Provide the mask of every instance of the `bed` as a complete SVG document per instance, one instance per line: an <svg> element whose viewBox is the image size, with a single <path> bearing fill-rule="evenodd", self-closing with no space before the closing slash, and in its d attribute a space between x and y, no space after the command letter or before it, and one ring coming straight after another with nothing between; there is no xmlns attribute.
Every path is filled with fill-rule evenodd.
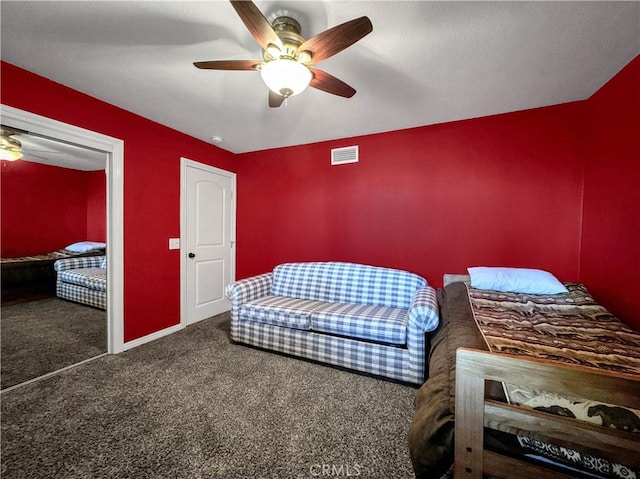
<svg viewBox="0 0 640 479"><path fill-rule="evenodd" d="M29 290L46 291L55 293L56 285L56 273L53 266L55 262L60 259L100 255L104 255L106 246L104 243L88 242L80 242L69 245L65 248L47 253L35 255L1 259L1 280L3 295L6 291L15 290Z"/></svg>
<svg viewBox="0 0 640 479"><path fill-rule="evenodd" d="M429 377L416 395L416 412L409 433L409 444L416 478L454 477L459 478L502 477L573 477L640 478L640 333L633 331L597 304L582 284L566 283L567 294L533 296L519 293L500 293L469 288L468 276L446 275L444 288L438 291L441 320L440 327L430 336ZM572 321L584 327L578 330L567 327Z"/></svg>

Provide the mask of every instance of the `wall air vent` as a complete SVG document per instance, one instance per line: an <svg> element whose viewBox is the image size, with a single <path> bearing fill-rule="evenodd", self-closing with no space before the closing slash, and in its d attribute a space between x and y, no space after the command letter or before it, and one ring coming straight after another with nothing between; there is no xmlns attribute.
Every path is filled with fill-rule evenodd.
<svg viewBox="0 0 640 479"><path fill-rule="evenodd" d="M358 162L358 145L346 147L333 149L331 151L331 165L338 165Z"/></svg>

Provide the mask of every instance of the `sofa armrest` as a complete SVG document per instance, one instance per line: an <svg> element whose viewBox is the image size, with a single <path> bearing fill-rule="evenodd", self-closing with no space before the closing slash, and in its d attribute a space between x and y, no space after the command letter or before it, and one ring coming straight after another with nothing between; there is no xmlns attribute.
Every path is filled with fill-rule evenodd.
<svg viewBox="0 0 640 479"><path fill-rule="evenodd" d="M430 332L436 329L439 323L439 313L437 299L435 289L430 286L426 286L417 290L414 294L408 311L410 327L417 329L424 332Z"/></svg>
<svg viewBox="0 0 640 479"><path fill-rule="evenodd" d="M264 274L244 279L228 284L225 289L225 295L232 303L232 310L247 302L269 294L271 290L273 272L269 272Z"/></svg>
<svg viewBox="0 0 640 479"><path fill-rule="evenodd" d="M91 256L72 258L63 259L55 261L54 265L54 269L59 272L67 270L83 268L99 268L106 256L102 255L100 256Z"/></svg>

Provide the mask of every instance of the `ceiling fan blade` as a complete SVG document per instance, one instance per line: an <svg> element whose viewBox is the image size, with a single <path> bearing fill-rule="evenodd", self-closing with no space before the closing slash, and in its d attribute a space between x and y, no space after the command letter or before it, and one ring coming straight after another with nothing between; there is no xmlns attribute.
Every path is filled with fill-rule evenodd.
<svg viewBox="0 0 640 479"><path fill-rule="evenodd" d="M36 153L40 153L55 154L64 154L60 151L42 150L34 150L29 148L27 149L23 148L23 151L26 153L33 154L35 155L33 156L38 156L34 154Z"/></svg>
<svg viewBox="0 0 640 479"><path fill-rule="evenodd" d="M219 61L208 61L194 62L194 66L201 69L228 70L257 70L257 66L262 64L264 62L257 60L221 60Z"/></svg>
<svg viewBox="0 0 640 479"><path fill-rule="evenodd" d="M14 136L23 134L28 133L26 130L19 129L14 127L8 127L4 125L0 125L0 136Z"/></svg>
<svg viewBox="0 0 640 479"><path fill-rule="evenodd" d="M38 158L42 160L50 160L50 158L49 158L35 154L31 152L24 152L24 154L23 158L20 159L27 161L31 160L29 158L29 157L33 157Z"/></svg>
<svg viewBox="0 0 640 479"><path fill-rule="evenodd" d="M274 44L281 48L282 44L280 39L277 35L268 21L254 3L249 0L231 0L231 4L249 31L261 47L266 50L269 44Z"/></svg>
<svg viewBox="0 0 640 479"><path fill-rule="evenodd" d="M309 70L313 73L313 78L310 83L311 87L336 95L347 98L351 98L356 92L352 87L335 77L321 70L315 68L309 67Z"/></svg>
<svg viewBox="0 0 640 479"><path fill-rule="evenodd" d="M284 96L280 95L276 93L271 90L269 90L269 107L275 108L276 107L280 107L282 103L283 103L285 99Z"/></svg>
<svg viewBox="0 0 640 479"><path fill-rule="evenodd" d="M340 52L361 39L372 31L373 27L371 22L368 17L365 16L349 21L329 29L303 42L298 49L299 52L308 51L312 53L312 64L318 63Z"/></svg>

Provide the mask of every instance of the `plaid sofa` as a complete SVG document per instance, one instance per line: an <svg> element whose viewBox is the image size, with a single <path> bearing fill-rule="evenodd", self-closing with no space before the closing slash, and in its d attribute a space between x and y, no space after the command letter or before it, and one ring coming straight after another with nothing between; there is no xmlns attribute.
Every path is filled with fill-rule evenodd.
<svg viewBox="0 0 640 479"><path fill-rule="evenodd" d="M227 286L226 293L231 302L231 339L234 341L411 383L423 384L425 371L425 333L438 327L439 317L435 290L421 277L405 271L358 264L334 262L282 263L271 272L232 283Z"/></svg>
<svg viewBox="0 0 640 479"><path fill-rule="evenodd" d="M72 258L59 260L54 263L54 267L57 273L56 286L56 293L58 297L101 309L106 309L106 291L107 287L106 266L106 256L99 256Z"/></svg>

